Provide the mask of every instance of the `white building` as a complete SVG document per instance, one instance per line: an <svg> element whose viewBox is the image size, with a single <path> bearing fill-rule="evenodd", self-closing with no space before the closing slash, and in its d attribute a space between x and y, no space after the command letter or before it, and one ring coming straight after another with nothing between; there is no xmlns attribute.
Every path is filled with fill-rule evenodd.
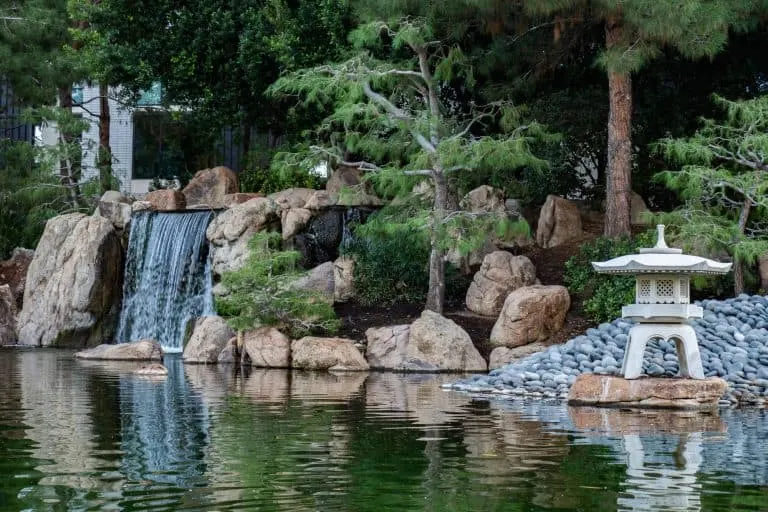
<svg viewBox="0 0 768 512"><path fill-rule="evenodd" d="M112 168L113 174L120 184L120 190L127 194L141 195L147 192L153 177L158 174L149 169L145 162L137 158L137 150L147 145L140 140L141 136L136 129L136 116L163 115L159 108L160 100L160 87L157 83L148 92L143 94L136 108L128 107L118 100L114 88L109 88L110 126L110 147L112 155ZM82 180L98 179L97 159L98 155L100 102L98 84L92 83L73 87L73 112L89 122L89 128L82 134L81 141L83 153L82 167L83 171ZM58 131L54 123L41 127L40 138L43 145L56 145L58 137Z"/></svg>

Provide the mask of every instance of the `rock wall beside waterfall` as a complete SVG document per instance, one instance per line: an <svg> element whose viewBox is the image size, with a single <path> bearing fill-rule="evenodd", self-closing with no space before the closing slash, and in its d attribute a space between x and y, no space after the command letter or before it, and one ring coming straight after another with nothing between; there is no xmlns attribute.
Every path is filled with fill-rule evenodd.
<svg viewBox="0 0 768 512"><path fill-rule="evenodd" d="M119 309L122 284L123 257L119 239L110 220L99 217L91 217L81 214L68 214L49 219L28 270L22 310L18 319L18 343L29 346L88 347L111 341Z"/></svg>

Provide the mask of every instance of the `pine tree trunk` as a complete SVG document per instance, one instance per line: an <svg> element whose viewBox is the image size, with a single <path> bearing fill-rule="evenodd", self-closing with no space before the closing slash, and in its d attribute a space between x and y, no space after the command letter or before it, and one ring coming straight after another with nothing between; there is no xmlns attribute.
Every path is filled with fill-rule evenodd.
<svg viewBox="0 0 768 512"><path fill-rule="evenodd" d="M442 315L445 291L444 274L444 251L439 248L438 239L440 227L445 217L445 210L447 198L447 186L445 177L441 170L435 170L433 173L433 181L435 185L435 197L432 218L433 224L431 238L431 250L429 264L429 285L425 309L433 311Z"/></svg>
<svg viewBox="0 0 768 512"><path fill-rule="evenodd" d="M59 162L59 181L66 191L70 204L73 209L78 209L82 204L82 200L79 185L79 174L76 169L76 164L71 156L62 158ZM73 103L71 86L63 87L58 90L60 108L72 112ZM74 142L74 138L70 134L61 131L62 127L59 127L59 141L68 146Z"/></svg>
<svg viewBox="0 0 768 512"><path fill-rule="evenodd" d="M733 267L734 271L734 292L736 296L744 292L745 288L744 277L744 262L734 257L734 263ZM752 204L751 199L746 198L743 203L738 222L738 232L743 235L745 231L749 215L750 216Z"/></svg>
<svg viewBox="0 0 768 512"><path fill-rule="evenodd" d="M100 104L99 119L99 134L98 165L102 194L111 188L112 164L110 142L110 121L111 123L110 108L108 98L108 85L99 83Z"/></svg>
<svg viewBox="0 0 768 512"><path fill-rule="evenodd" d="M631 172L631 130L632 96L631 75L627 73L619 73L608 70L609 98L609 110L606 185L606 211L604 229L604 235L611 238L631 234L630 210ZM622 40L622 24L609 19L606 23L606 48L610 49Z"/></svg>

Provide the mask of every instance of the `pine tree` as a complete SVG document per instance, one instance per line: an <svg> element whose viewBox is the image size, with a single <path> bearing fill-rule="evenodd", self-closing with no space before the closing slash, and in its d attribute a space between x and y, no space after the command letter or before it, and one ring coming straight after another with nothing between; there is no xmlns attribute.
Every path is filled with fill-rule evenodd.
<svg viewBox="0 0 768 512"><path fill-rule="evenodd" d="M667 216L665 221L677 226L680 235L694 251L723 252L730 254L734 261L734 292L738 295L744 291L744 266L755 262L757 258L768 252L768 157L768 96L755 99L735 102L716 97L716 101L727 113L724 121L706 119L702 128L691 137L682 139L664 139L658 147L667 158L682 165L682 170L675 172L667 171L658 176L672 189L678 191L685 202L684 206Z"/></svg>
<svg viewBox="0 0 768 512"><path fill-rule="evenodd" d="M730 28L747 29L753 21L750 16L760 3L752 0L686 0L682 1L652 0L527 0L526 7L532 12L555 16L555 28L560 31L577 22L603 24L605 33L605 48L597 62L606 70L609 87L609 105L605 235L611 237L631 234L630 209L632 158L632 74L657 55L665 45L673 47L688 58L712 57L725 47Z"/></svg>
<svg viewBox="0 0 768 512"><path fill-rule="evenodd" d="M450 101L453 83L473 84L472 70L460 49L438 41L423 19L410 18L391 23L376 21L361 25L349 36L360 52L345 62L301 70L281 78L271 88L272 94L299 94L305 103L332 104L334 111L316 131L315 145L307 152L279 160L277 165L296 165L296 159L306 158L360 168L376 178L379 183L391 183L401 194L410 192L416 178L430 182L434 190L434 199L421 227L430 230L429 286L425 308L438 312L442 311L445 290L444 265L446 249L455 238L455 231L467 221L468 215L458 211L448 182L454 174L480 169L514 170L524 167L542 168L547 164L530 153L529 143L536 138L546 136L536 123L522 124L520 112L507 101L481 106ZM481 134L487 125L492 125L504 134L496 138ZM409 221L420 222L415 215ZM350 160L350 154L360 158Z"/></svg>

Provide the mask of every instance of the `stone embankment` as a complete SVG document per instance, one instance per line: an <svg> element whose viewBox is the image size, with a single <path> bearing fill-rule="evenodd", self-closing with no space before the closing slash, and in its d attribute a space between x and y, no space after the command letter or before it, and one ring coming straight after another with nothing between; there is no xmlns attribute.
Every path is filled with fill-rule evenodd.
<svg viewBox="0 0 768 512"><path fill-rule="evenodd" d="M706 377L717 376L726 380L729 386L721 405L742 403L764 405L768 399L768 297L742 295L722 301L708 300L696 303L704 308L704 318L693 323L698 339ZM479 375L444 386L456 390L507 395L553 398L565 398L577 376L583 373L614 375L619 374L628 332L633 323L622 319L618 319L594 328L562 345L554 346L484 375ZM674 343L667 341L654 341L649 344L645 354L644 373L651 376L675 376L678 371L678 361Z"/></svg>

